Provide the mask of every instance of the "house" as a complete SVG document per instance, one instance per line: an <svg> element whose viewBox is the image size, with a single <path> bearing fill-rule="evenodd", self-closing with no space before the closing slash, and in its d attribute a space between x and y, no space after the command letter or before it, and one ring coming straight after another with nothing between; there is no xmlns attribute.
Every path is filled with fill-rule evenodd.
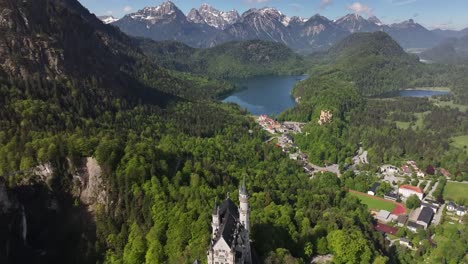
<svg viewBox="0 0 468 264"><path fill-rule="evenodd" d="M446 207L448 211L455 211L457 209L457 205L456 204L452 202L448 202L447 205L447 207Z"/></svg>
<svg viewBox="0 0 468 264"><path fill-rule="evenodd" d="M314 172L315 169L309 164L307 164L307 165L303 167L305 172L307 173L311 173Z"/></svg>
<svg viewBox="0 0 468 264"><path fill-rule="evenodd" d="M456 211L456 215L460 216L464 216L467 212L467 209L465 207L461 206L457 207Z"/></svg>
<svg viewBox="0 0 468 264"><path fill-rule="evenodd" d="M424 229L427 229L431 222L434 216L434 212L431 208L427 207L423 207L417 219L416 223L424 227Z"/></svg>
<svg viewBox="0 0 468 264"><path fill-rule="evenodd" d="M389 174L394 174L399 172L399 170L396 166L390 165L385 165L380 168L380 171L383 173L387 172L385 173Z"/></svg>
<svg viewBox="0 0 468 264"><path fill-rule="evenodd" d="M298 159L303 160L307 160L308 158L308 156L307 155L303 153L299 153L298 158Z"/></svg>
<svg viewBox="0 0 468 264"><path fill-rule="evenodd" d="M384 197L384 198L388 200L397 201L399 197L400 196L396 193L392 192L389 192L385 194Z"/></svg>
<svg viewBox="0 0 468 264"><path fill-rule="evenodd" d="M407 246L405 247L412 248L412 243L406 238L400 238L400 245Z"/></svg>
<svg viewBox="0 0 468 264"><path fill-rule="evenodd" d="M289 158L293 160L298 160L299 156L299 154L295 153L291 153L293 154L289 154Z"/></svg>
<svg viewBox="0 0 468 264"><path fill-rule="evenodd" d="M216 203L212 215L212 233L211 242L207 254L208 264L216 264L223 263L227 264L242 263L252 263L251 251L249 235L250 232L249 217L250 212L249 207L248 195L245 184L245 177L239 190L239 207L237 207L233 201L228 197L219 207Z"/></svg>
<svg viewBox="0 0 468 264"><path fill-rule="evenodd" d="M439 208L440 207L433 204L425 202L422 202L420 208L423 209L424 207L431 208L429 209L433 210L434 214L437 213L437 212Z"/></svg>
<svg viewBox="0 0 468 264"><path fill-rule="evenodd" d="M416 195L421 201L423 198L423 191L419 188L414 186L408 185L401 185L398 190L398 193L404 197L407 198L411 196L412 195Z"/></svg>
<svg viewBox="0 0 468 264"><path fill-rule="evenodd" d="M411 221L410 220L407 224L407 228L411 231L413 232L417 232L418 229L424 229L424 226L421 225L415 222Z"/></svg>
<svg viewBox="0 0 468 264"><path fill-rule="evenodd" d="M389 221L389 218L391 213L388 211L384 210L380 210L376 216L375 216L377 220L384 222L385 222L385 223Z"/></svg>
<svg viewBox="0 0 468 264"><path fill-rule="evenodd" d="M408 220L408 216L406 215L399 215L397 219L397 224L398 226L403 227L406 223Z"/></svg>
<svg viewBox="0 0 468 264"><path fill-rule="evenodd" d="M377 188L380 186L380 183L376 183L378 182L374 183L370 189L367 193L368 194L374 196L375 196Z"/></svg>
<svg viewBox="0 0 468 264"><path fill-rule="evenodd" d="M407 165L403 165L401 168L401 169L403 173L404 174L411 175L412 173L412 172L411 168Z"/></svg>
<svg viewBox="0 0 468 264"><path fill-rule="evenodd" d="M439 168L439 172L445 177L449 179L450 179L451 175L449 171L448 171L444 168Z"/></svg>

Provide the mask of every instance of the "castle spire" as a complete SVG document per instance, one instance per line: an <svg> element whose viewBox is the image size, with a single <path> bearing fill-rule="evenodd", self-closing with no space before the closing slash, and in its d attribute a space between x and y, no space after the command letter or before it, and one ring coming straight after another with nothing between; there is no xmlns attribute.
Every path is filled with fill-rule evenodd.
<svg viewBox="0 0 468 264"><path fill-rule="evenodd" d="M219 212L218 201L217 203L217 198L216 196L213 210L212 215L217 215Z"/></svg>
<svg viewBox="0 0 468 264"><path fill-rule="evenodd" d="M245 175L243 178L242 184L240 188L239 193L242 195L247 195L247 191L245 181Z"/></svg>

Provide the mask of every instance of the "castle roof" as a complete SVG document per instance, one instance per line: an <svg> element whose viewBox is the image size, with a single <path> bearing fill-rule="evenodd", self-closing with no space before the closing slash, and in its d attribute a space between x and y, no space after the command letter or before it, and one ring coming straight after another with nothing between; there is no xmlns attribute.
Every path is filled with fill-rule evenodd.
<svg viewBox="0 0 468 264"><path fill-rule="evenodd" d="M235 241L236 236L239 232L238 228L240 228L240 225L238 225L239 219L239 215L238 208L233 201L229 197L220 205L220 217L221 221L220 228L215 239L217 241L222 237L229 247L232 247Z"/></svg>

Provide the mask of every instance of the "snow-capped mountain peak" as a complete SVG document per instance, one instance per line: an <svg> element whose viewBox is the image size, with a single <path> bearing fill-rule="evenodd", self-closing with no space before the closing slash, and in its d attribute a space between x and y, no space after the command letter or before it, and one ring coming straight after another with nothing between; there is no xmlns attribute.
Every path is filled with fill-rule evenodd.
<svg viewBox="0 0 468 264"><path fill-rule="evenodd" d="M170 1L167 1L156 7L146 7L142 9L135 13L129 14L130 17L135 20L141 20L156 21L164 19L179 17L186 17L182 12L175 4Z"/></svg>
<svg viewBox="0 0 468 264"><path fill-rule="evenodd" d="M382 26L383 24L380 19L375 16L372 16L368 18L368 22L369 21L379 26Z"/></svg>
<svg viewBox="0 0 468 264"><path fill-rule="evenodd" d="M112 16L101 16L97 17L104 23L106 24L110 24L114 22L118 21L118 19Z"/></svg>
<svg viewBox="0 0 468 264"><path fill-rule="evenodd" d="M187 17L188 20L194 23L200 24L205 23L210 26L214 27L218 29L225 29L226 27L235 23L240 19L240 16L236 10L226 11L228 12L220 11L207 4L202 4L198 10L194 9L191 10Z"/></svg>

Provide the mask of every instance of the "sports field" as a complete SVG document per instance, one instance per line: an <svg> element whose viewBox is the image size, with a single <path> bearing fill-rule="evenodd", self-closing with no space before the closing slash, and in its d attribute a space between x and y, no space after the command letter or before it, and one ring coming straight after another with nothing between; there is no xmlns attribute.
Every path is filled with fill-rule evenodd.
<svg viewBox="0 0 468 264"><path fill-rule="evenodd" d="M468 201L468 183L448 182L447 182L445 187L444 190L443 195L444 199L450 201L459 202L465 200L465 202Z"/></svg>
<svg viewBox="0 0 468 264"><path fill-rule="evenodd" d="M377 197L371 196L363 193L352 191L350 191L351 194L357 197L361 200L362 203L367 205L369 209L378 211L381 210L385 210L391 212L392 212L396 205L396 204L389 201L383 200L385 199L380 199Z"/></svg>

